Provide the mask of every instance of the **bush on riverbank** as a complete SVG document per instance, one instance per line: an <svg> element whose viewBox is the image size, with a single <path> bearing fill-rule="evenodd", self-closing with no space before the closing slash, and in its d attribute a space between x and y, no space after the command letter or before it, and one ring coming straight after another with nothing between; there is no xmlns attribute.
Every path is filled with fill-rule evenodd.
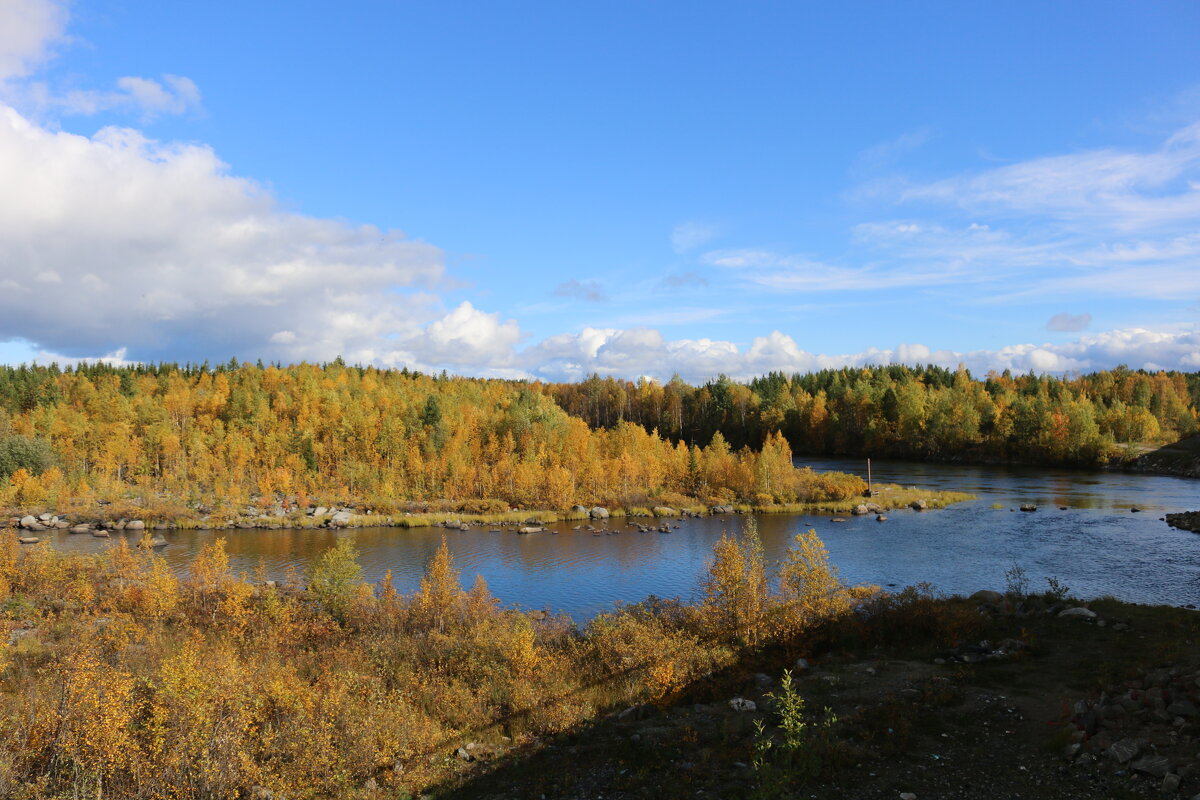
<svg viewBox="0 0 1200 800"><path fill-rule="evenodd" d="M221 539L201 552L187 577L174 576L158 555L130 550L122 538L102 556L61 555L45 545L21 546L7 536L0 549L0 793L11 798L188 796L241 797L257 786L286 797L381 797L419 791L454 771L450 754L468 741L503 748L571 728L612 708L644 702L668 702L703 675L729 665L747 648L799 645L796 636L826 616L846 610L857 596L835 578L813 533L789 557L783 594L768 592L760 548L752 532L717 546L705 603L695 606L655 600L602 615L582 629L554 616L543 620L499 606L481 579L464 591L444 543L417 592L401 597L387 580L375 588L362 583L350 539L324 557L303 585L298 575L278 584L231 573Z"/></svg>

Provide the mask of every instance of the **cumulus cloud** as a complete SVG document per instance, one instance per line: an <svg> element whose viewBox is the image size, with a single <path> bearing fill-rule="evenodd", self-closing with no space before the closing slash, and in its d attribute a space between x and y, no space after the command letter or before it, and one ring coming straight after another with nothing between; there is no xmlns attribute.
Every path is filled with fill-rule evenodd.
<svg viewBox="0 0 1200 800"><path fill-rule="evenodd" d="M1072 315L1066 312L1062 312L1052 316L1046 325L1046 330L1061 332L1075 332L1086 330L1089 326L1093 316L1089 313L1077 315Z"/></svg>
<svg viewBox="0 0 1200 800"><path fill-rule="evenodd" d="M0 5L0 82L25 75L48 58L52 45L62 37L67 17L66 11L62 4L48 0L5 0Z"/></svg>
<svg viewBox="0 0 1200 800"><path fill-rule="evenodd" d="M602 302L608 299L599 283L593 280L581 281L576 278L559 284L554 291L555 296L574 298L592 302Z"/></svg>
<svg viewBox="0 0 1200 800"><path fill-rule="evenodd" d="M22 338L69 358L126 348L135 358L205 358L217 353L250 353L274 358L328 358L378 352L381 341L413 333L439 313L436 300L414 289L435 286L443 274L443 253L431 245L406 239L402 233L285 212L259 184L232 175L211 150L203 146L159 143L126 128L105 128L90 138L47 129L28 121L9 106L0 108L0 262L0 338Z"/></svg>
<svg viewBox="0 0 1200 800"><path fill-rule="evenodd" d="M935 349L920 343L903 343L891 348L870 348L856 353L830 354L815 353L802 348L793 337L779 331L753 338L747 345L712 339L667 339L656 329L643 327L627 329L586 328L577 334L559 334L516 352L505 362L520 374L552 380L577 380L594 373L630 378L646 376L664 380L675 374L696 383L724 374L743 380L772 371L799 373L838 367L888 364L935 365L953 368L961 363L978 375L993 371L1055 373L1110 368L1123 363L1134 368L1191 370L1200 367L1200 330L1156 332L1137 328L1089 335L1064 344L1017 344L993 350L962 351L951 349Z"/></svg>

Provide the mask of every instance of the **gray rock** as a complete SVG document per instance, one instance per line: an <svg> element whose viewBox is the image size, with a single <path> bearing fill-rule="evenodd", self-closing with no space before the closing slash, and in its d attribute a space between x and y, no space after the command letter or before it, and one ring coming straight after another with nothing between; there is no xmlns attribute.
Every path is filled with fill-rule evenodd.
<svg viewBox="0 0 1200 800"><path fill-rule="evenodd" d="M757 673L754 678L756 687L761 691L765 691L771 687L773 682L772 678L768 675L764 673Z"/></svg>
<svg viewBox="0 0 1200 800"><path fill-rule="evenodd" d="M807 659L803 658L798 658L793 666L793 670L802 671L806 670L810 668L810 664Z"/></svg>
<svg viewBox="0 0 1200 800"><path fill-rule="evenodd" d="M80 524L74 526L69 529L69 533L74 534L82 534L89 533L91 529L89 525L85 524Z"/></svg>
<svg viewBox="0 0 1200 800"><path fill-rule="evenodd" d="M1169 773L1162 777L1164 778L1160 787L1160 792L1164 794L1173 794L1177 792L1179 787L1181 776L1173 773Z"/></svg>
<svg viewBox="0 0 1200 800"><path fill-rule="evenodd" d="M37 518L31 515L27 515L22 517L19 523L20 527L27 528L33 525L38 523Z"/></svg>
<svg viewBox="0 0 1200 800"><path fill-rule="evenodd" d="M610 515L607 508L596 506L591 509L589 513L592 519L608 519Z"/></svg>
<svg viewBox="0 0 1200 800"><path fill-rule="evenodd" d="M48 530L47 526L42 524L38 522L36 522L26 526L25 527L26 530L34 532L40 532Z"/></svg>
<svg viewBox="0 0 1200 800"><path fill-rule="evenodd" d="M330 524L336 527L348 527L353 515L347 511L339 511L330 518Z"/></svg>
<svg viewBox="0 0 1200 800"><path fill-rule="evenodd" d="M919 511L928 509L928 504L926 500L915 500L910 503L910 507L914 510L918 510Z"/></svg>
<svg viewBox="0 0 1200 800"><path fill-rule="evenodd" d="M35 544L39 543L40 539L35 536L22 536L18 537L18 541L22 544Z"/></svg>
<svg viewBox="0 0 1200 800"><path fill-rule="evenodd" d="M571 507L572 513L580 514L584 514L588 513L588 508L578 504Z"/></svg>
<svg viewBox="0 0 1200 800"><path fill-rule="evenodd" d="M866 504L860 504L855 506L851 513L855 516L862 516L866 515L870 512Z"/></svg>
<svg viewBox="0 0 1200 800"><path fill-rule="evenodd" d="M125 530L140 531L145 529L145 523L141 520L131 520L125 524Z"/></svg>
<svg viewBox="0 0 1200 800"><path fill-rule="evenodd" d="M657 517L670 517L677 516L678 512L674 508L663 506L657 506L652 509L652 513Z"/></svg>
<svg viewBox="0 0 1200 800"><path fill-rule="evenodd" d="M1170 762L1166 757L1155 754L1149 754L1130 764L1133 770L1157 777L1162 777L1166 775L1170 768Z"/></svg>
<svg viewBox="0 0 1200 800"><path fill-rule="evenodd" d="M1058 615L1059 618L1069 618L1092 619L1097 617L1096 613L1084 607L1073 607L1061 611Z"/></svg>
<svg viewBox="0 0 1200 800"><path fill-rule="evenodd" d="M311 512L313 516L323 516L329 513L329 509L323 506L319 506L314 508Z"/></svg>
<svg viewBox="0 0 1200 800"><path fill-rule="evenodd" d="M58 529L65 529L70 527L70 523L65 520L59 519L54 523L54 527Z"/></svg>
<svg viewBox="0 0 1200 800"><path fill-rule="evenodd" d="M1198 711L1195 705L1187 700L1178 700L1167 706L1165 710L1168 714L1186 718L1193 718L1198 715Z"/></svg>
<svg viewBox="0 0 1200 800"><path fill-rule="evenodd" d="M1107 749L1106 754L1115 760L1119 763L1126 763L1138 755L1142 746L1140 741L1130 738L1125 738L1114 743Z"/></svg>
<svg viewBox="0 0 1200 800"><path fill-rule="evenodd" d="M1037 510L1037 506L1033 504L1023 504L1019 506L1019 510L1023 512L1034 512Z"/></svg>
<svg viewBox="0 0 1200 800"><path fill-rule="evenodd" d="M54 521L54 515L50 513L43 513L37 516L38 521L45 523L49 523Z"/></svg>
<svg viewBox="0 0 1200 800"><path fill-rule="evenodd" d="M757 710L756 702L738 697L730 700L728 704L731 709L738 712L751 712Z"/></svg>

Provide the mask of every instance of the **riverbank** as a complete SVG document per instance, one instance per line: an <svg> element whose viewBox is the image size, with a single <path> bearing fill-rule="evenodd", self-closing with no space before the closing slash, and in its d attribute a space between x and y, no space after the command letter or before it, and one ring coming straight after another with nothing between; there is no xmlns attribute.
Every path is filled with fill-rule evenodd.
<svg viewBox="0 0 1200 800"><path fill-rule="evenodd" d="M6 509L6 526L32 539L47 531L65 530L78 535L120 531L297 529L383 527L406 528L444 527L449 529L494 528L537 533L530 529L560 522L585 521L594 526L614 527L615 520L634 519L666 520L704 516L758 514L877 514L897 508L936 509L975 498L969 493L881 484L869 498L849 498L800 503L734 503L711 506L694 504L656 505L619 508L577 506L567 510L506 510L480 514L436 509L439 503L409 504L409 509L380 513L381 503L314 505L304 508L287 501L275 505L218 509L167 502L154 503L134 498L115 503L63 510L40 508Z"/></svg>
<svg viewBox="0 0 1200 800"><path fill-rule="evenodd" d="M179 579L158 556L117 545L99 556L66 555L44 546L0 546L0 796L23 800L102 795L116 799L150 796L312 797L388 800L420 795L436 798L765 798L802 794L868 800L994 796L1023 798L1187 796L1198 790L1200 615L1193 610L1074 599L1062 585L1034 595L1018 587L945 598L918 587L892 593L840 584L812 535L797 542L789 578L772 594L757 575L753 540L718 545L702 603L648 600L577 626L567 618L500 608L483 583L464 592L444 544L427 568L420 590L408 596L359 582L352 537L342 539L299 582L251 580L230 570L220 541L207 547L191 575Z"/></svg>

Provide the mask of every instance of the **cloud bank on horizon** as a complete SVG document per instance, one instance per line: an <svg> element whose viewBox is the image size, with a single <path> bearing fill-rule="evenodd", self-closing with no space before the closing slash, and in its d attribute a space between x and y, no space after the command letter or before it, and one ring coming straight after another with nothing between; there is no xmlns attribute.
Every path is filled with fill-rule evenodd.
<svg viewBox="0 0 1200 800"><path fill-rule="evenodd" d="M205 144L158 141L132 126L104 126L89 135L65 132L56 116L122 112L147 125L161 115L185 114L200 108L201 88L188 76L120 77L113 88L60 91L38 79L39 70L68 44L66 7L50 0L10 0L0 8L0 226L0 339L18 343L41 361L98 358L120 361L255 359L286 362L333 360L498 377L576 379L592 374L701 380L723 374L742 379L772 371L797 372L860 364L964 364L974 371L1080 371L1126 364L1135 368L1200 370L1200 330L1193 324L1150 325L1086 333L1095 317L1078 303L1102 294L1160 300L1200 295L1200 122L1180 129L1151 149L1111 148L1038 158L924 182L895 178L860 184L851 194L894 214L855 223L844 255L830 259L763 246L713 246L728 234L720 224L684 220L662 234L674 260L649 280L656 291L726 294L729 286L816 302L843 292L925 290L974 294L981 308L1037 295L1073 301L1041 328L1078 337L962 351L945 342L870 347L854 353L824 354L804 350L802 314L788 333L750 313L739 341L664 334L662 320L706 320L724 313L720 308L690 306L637 314L616 309L622 290L592 276L564 276L543 291L550 304L580 302L610 321L534 338L509 309L490 311L486 294L447 303L459 288L443 248L389 229L292 211L261 182L240 176Z"/></svg>

